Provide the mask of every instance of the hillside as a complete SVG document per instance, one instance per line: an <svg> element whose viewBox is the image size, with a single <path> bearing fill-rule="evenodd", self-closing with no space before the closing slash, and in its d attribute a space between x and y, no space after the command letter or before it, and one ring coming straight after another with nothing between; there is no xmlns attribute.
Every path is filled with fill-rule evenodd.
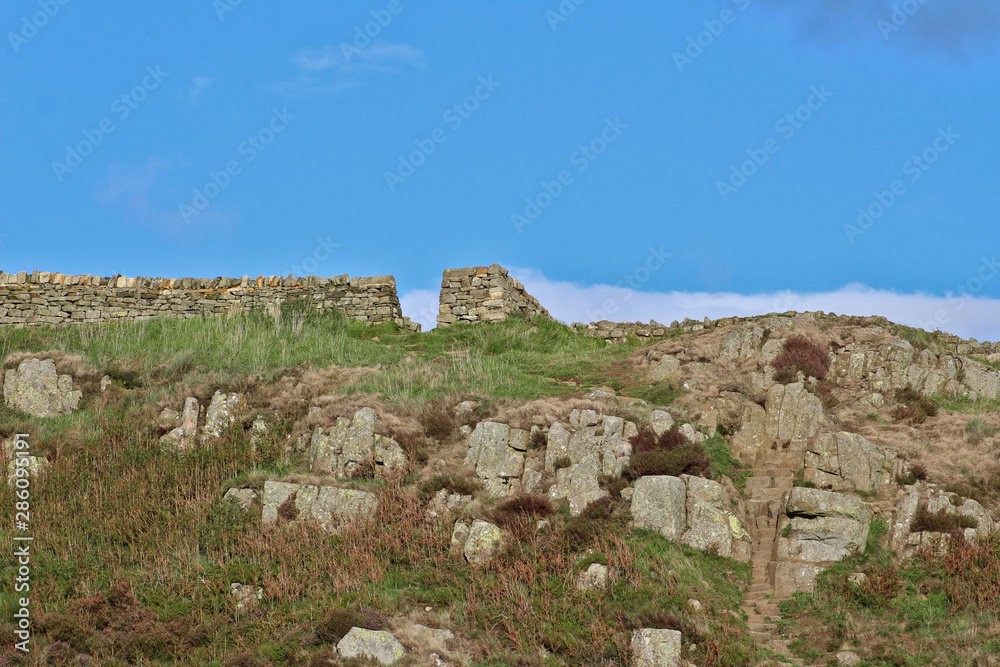
<svg viewBox="0 0 1000 667"><path fill-rule="evenodd" d="M31 602L31 653L15 650L20 595L7 586L0 595L3 664L104 665L369 665L350 651L383 651L399 665L667 665L677 650L682 664L1000 665L998 539L992 527L1000 509L1000 355L993 346L903 327L881 319L793 313L665 327L654 336L615 335L612 327L568 327L541 317L449 326L421 333L393 322L372 325L290 307L230 316L0 329L0 355L5 373L0 428L8 471L30 466ZM13 483L0 496L3 512L14 518L19 500ZM18 563L2 560L4 579L16 580ZM17 460L19 441L30 446L31 466Z"/></svg>

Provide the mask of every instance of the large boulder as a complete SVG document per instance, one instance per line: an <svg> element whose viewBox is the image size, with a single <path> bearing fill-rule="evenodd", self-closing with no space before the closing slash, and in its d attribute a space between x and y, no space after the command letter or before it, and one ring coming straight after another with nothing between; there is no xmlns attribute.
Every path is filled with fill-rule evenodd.
<svg viewBox="0 0 1000 667"><path fill-rule="evenodd" d="M397 470L405 466L407 460L405 452L395 440L375 432L379 425L379 419L374 409L366 407L357 411L352 419L338 418L333 426L325 431L321 426L313 431L309 447L310 468L317 472L328 473L341 477L349 476L363 464L374 463L379 471Z"/></svg>
<svg viewBox="0 0 1000 667"><path fill-rule="evenodd" d="M906 463L898 459L896 450L878 447L860 435L847 432L821 434L812 439L804 458L804 479L820 487L837 491L852 491L873 492L895 483L896 475L903 472Z"/></svg>
<svg viewBox="0 0 1000 667"><path fill-rule="evenodd" d="M677 477L663 475L642 477L636 480L631 505L634 527L655 530L672 540L679 540L687 525L686 487L683 480Z"/></svg>
<svg viewBox="0 0 1000 667"><path fill-rule="evenodd" d="M200 408L197 399L193 397L187 397L181 413L165 408L160 417L160 425L170 430L160 438L160 445L165 449L182 453L194 447L196 443L197 430Z"/></svg>
<svg viewBox="0 0 1000 667"><path fill-rule="evenodd" d="M632 663L633 667L679 667L681 663L681 634L678 630L643 628L634 631L631 640Z"/></svg>
<svg viewBox="0 0 1000 667"><path fill-rule="evenodd" d="M73 389L73 378L69 375L58 375L54 361L50 359L41 359L29 358L23 360L16 370L12 369L6 371L3 388L4 399L7 405L33 416L44 418L70 413L76 410L82 397L82 391Z"/></svg>
<svg viewBox="0 0 1000 667"><path fill-rule="evenodd" d="M765 406L767 417L767 433L774 440L780 442L788 442L793 449L803 449L808 441L818 432L819 424L823 414L822 404L819 398L807 391L802 383L792 383L787 385L776 384L768 391Z"/></svg>
<svg viewBox="0 0 1000 667"><path fill-rule="evenodd" d="M733 511L731 501L725 487L712 480L684 475L682 479L686 486L686 519L687 529L681 537L681 542L697 549L711 551L723 556L745 561L750 559L752 538L737 514Z"/></svg>
<svg viewBox="0 0 1000 667"><path fill-rule="evenodd" d="M290 521L300 520L317 522L329 530L335 530L343 525L372 516L377 508L377 499L373 493L330 486L320 486L270 481L266 481L264 487L263 498L262 523L276 523L279 518Z"/></svg>
<svg viewBox="0 0 1000 667"><path fill-rule="evenodd" d="M464 543L463 551L465 558L469 563L481 565L489 562L504 543L503 531L497 526L485 520L475 520L471 526L467 537Z"/></svg>
<svg viewBox="0 0 1000 667"><path fill-rule="evenodd" d="M378 631L354 627L337 643L337 650L340 656L347 658L373 659L384 665L390 665L406 656L406 649L392 634L386 631Z"/></svg>
<svg viewBox="0 0 1000 667"><path fill-rule="evenodd" d="M834 562L864 548L874 514L862 500L854 496L815 489L798 487L791 490L786 501L785 512L789 521L787 533L778 538L777 552L779 560L793 560L814 563L825 563Z"/></svg>

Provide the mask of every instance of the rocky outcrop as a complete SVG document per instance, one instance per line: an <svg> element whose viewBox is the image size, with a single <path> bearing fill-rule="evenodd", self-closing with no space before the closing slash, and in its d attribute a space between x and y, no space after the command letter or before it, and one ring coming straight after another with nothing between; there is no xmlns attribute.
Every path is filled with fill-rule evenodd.
<svg viewBox="0 0 1000 667"><path fill-rule="evenodd" d="M526 453L529 447L529 432L521 429L514 429L505 424L494 422L479 422L469 438L469 448L465 460L465 465L474 469L487 492L494 497L503 497L517 492L525 488L533 488L542 477L539 471L529 469L526 474Z"/></svg>
<svg viewBox="0 0 1000 667"><path fill-rule="evenodd" d="M758 452L774 448L789 449L802 452L811 438L819 431L823 415L823 409L820 399L805 389L804 383L799 382L786 385L775 384L768 390L764 407L752 403L744 406L741 413L741 426L731 442L735 454L752 463Z"/></svg>
<svg viewBox="0 0 1000 667"><path fill-rule="evenodd" d="M899 458L895 449L878 447L860 435L846 432L820 434L811 440L804 457L804 479L823 489L838 491L859 491L867 493L875 492L896 483L896 479L909 471L909 465Z"/></svg>
<svg viewBox="0 0 1000 667"><path fill-rule="evenodd" d="M573 410L567 425L557 422L549 428L544 464L546 470L555 472L556 483L549 491L549 496L554 499L568 498L571 515L577 516L591 503L608 495L599 487L600 476L620 476L631 455L632 447L628 439L638 434L636 425L617 416L599 415L593 410Z"/></svg>
<svg viewBox="0 0 1000 667"><path fill-rule="evenodd" d="M590 564L587 569L579 573L576 578L574 584L576 589L585 592L598 592L606 589L609 582L609 571L607 566L596 562Z"/></svg>
<svg viewBox="0 0 1000 667"><path fill-rule="evenodd" d="M778 561L775 577L775 588L781 598L797 590L812 590L816 574L830 564L864 548L874 514L862 500L854 496L816 489L797 487L788 492L783 515L778 525L779 536L776 541L776 557Z"/></svg>
<svg viewBox="0 0 1000 667"><path fill-rule="evenodd" d="M425 514L428 519L433 519L450 516L459 512L472 501L473 496L449 492L449 489L440 489L432 498L428 503Z"/></svg>
<svg viewBox="0 0 1000 667"><path fill-rule="evenodd" d="M373 493L330 486L320 486L271 481L266 481L264 487L263 498L262 523L268 524L283 521L315 521L328 530L336 530L343 525L372 516L377 508L377 499Z"/></svg>
<svg viewBox="0 0 1000 667"><path fill-rule="evenodd" d="M406 454L400 445L389 437L375 433L380 423L375 409L366 407L357 411L352 419L338 418L334 426L328 430L318 427L313 431L308 451L311 469L316 472L332 474L339 477L348 477L364 463L374 463L381 472L401 469L407 462Z"/></svg>
<svg viewBox="0 0 1000 667"><path fill-rule="evenodd" d="M918 351L907 340L895 339L876 346L864 343L851 343L838 349L830 374L841 384L858 383L875 392L885 393L908 386L927 395L938 393L956 394L974 398L997 398L1000 394L1000 371L977 361L955 354L936 354L926 349Z"/></svg>
<svg viewBox="0 0 1000 667"><path fill-rule="evenodd" d="M231 594L234 599L235 605L235 610L239 613L250 611L256 608L263 597L263 589L260 587L235 582L231 584Z"/></svg>
<svg viewBox="0 0 1000 667"><path fill-rule="evenodd" d="M236 423L238 413L245 403L242 395L238 393L227 394L221 391L216 391L212 398L206 413L205 422L201 430L201 437L202 441L221 437L225 430Z"/></svg>
<svg viewBox="0 0 1000 667"><path fill-rule="evenodd" d="M347 658L355 658L375 660L384 665L390 665L406 656L406 649L392 634L386 631L378 631L354 627L337 643L337 650L340 656Z"/></svg>
<svg viewBox="0 0 1000 667"><path fill-rule="evenodd" d="M160 438L160 445L165 449L181 452L187 451L195 446L200 408L197 399L193 397L187 397L181 414L166 407L160 414L160 426L170 430Z"/></svg>
<svg viewBox="0 0 1000 667"><path fill-rule="evenodd" d="M726 557L735 558L744 562L749 561L751 553L750 536L734 508L729 494L725 487L715 481L685 475L681 478L669 476L645 476L636 480L631 506L634 526L658 531L666 537L699 549L712 551Z"/></svg>
<svg viewBox="0 0 1000 667"><path fill-rule="evenodd" d="M895 507L890 536L890 543L895 551L905 557L912 556L924 546L942 550L946 549L951 540L950 533L924 530L920 531L913 530L918 511L922 508L931 514L941 514L967 519L963 523L975 525L960 529L964 539L973 541L982 536L988 536L1000 529L1000 525L981 504L976 501L923 484L905 487Z"/></svg>
<svg viewBox="0 0 1000 667"><path fill-rule="evenodd" d="M82 397L82 391L73 389L73 378L69 375L58 375L54 362L50 359L39 359L30 358L22 360L17 369L8 369L5 374L3 388L4 399L7 405L35 417L45 418L70 413L76 410Z"/></svg>
<svg viewBox="0 0 1000 667"><path fill-rule="evenodd" d="M633 667L681 667L681 634L678 630L643 628L634 631L631 640L632 663Z"/></svg>
<svg viewBox="0 0 1000 667"><path fill-rule="evenodd" d="M253 509L260 499L260 494L256 488L229 488L223 496L223 500L237 505L247 512Z"/></svg>

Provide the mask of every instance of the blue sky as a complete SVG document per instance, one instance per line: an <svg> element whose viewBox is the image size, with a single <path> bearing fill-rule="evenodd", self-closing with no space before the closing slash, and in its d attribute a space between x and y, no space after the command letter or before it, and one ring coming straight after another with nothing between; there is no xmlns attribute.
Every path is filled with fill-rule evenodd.
<svg viewBox="0 0 1000 667"><path fill-rule="evenodd" d="M408 313L430 322L442 269L497 262L509 267L563 320L671 319L806 308L891 316L900 321L996 340L1000 279L995 280L1000 190L997 186L1000 7L977 0L875 1L701 0L697 2L425 1L263 3L258 0L184 0L152 6L116 1L13 0L0 7L0 122L0 269L175 277L306 274L395 275Z"/></svg>

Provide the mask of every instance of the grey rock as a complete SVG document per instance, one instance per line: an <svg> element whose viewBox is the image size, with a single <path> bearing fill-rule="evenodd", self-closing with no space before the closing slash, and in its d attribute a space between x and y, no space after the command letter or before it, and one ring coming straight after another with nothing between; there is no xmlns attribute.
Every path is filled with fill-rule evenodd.
<svg viewBox="0 0 1000 667"><path fill-rule="evenodd" d="M895 449L882 449L858 434L846 432L820 434L812 439L805 454L804 462L805 470L804 479L824 488L872 492L894 483L900 468Z"/></svg>
<svg viewBox="0 0 1000 667"><path fill-rule="evenodd" d="M405 467L407 460L405 452L397 442L390 438L375 432L379 425L377 413L371 408L366 407L357 411L352 419L338 418L332 427L326 430L319 426L313 431L309 445L310 468L315 471L328 473L341 477L350 476L361 464L374 462L379 472L384 473Z"/></svg>
<svg viewBox="0 0 1000 667"><path fill-rule="evenodd" d="M651 427L657 436L662 435L662 433L672 428L675 422L671 415L667 412L663 410L654 410L651 414Z"/></svg>
<svg viewBox="0 0 1000 667"><path fill-rule="evenodd" d="M804 561L813 563L837 561L864 548L873 513L862 500L854 496L796 486L788 495L785 511L790 520L790 533L778 539L777 552L779 559Z"/></svg>
<svg viewBox="0 0 1000 667"><path fill-rule="evenodd" d="M674 540L679 539L685 530L687 521L686 506L686 486L681 478L670 476L646 476L638 479L635 483L631 507L634 527L656 530L668 538Z"/></svg>
<svg viewBox="0 0 1000 667"><path fill-rule="evenodd" d="M675 358L666 354L657 362L651 366L648 376L651 381L658 382L670 380L676 378L680 370L680 362Z"/></svg>
<svg viewBox="0 0 1000 667"><path fill-rule="evenodd" d="M406 649L391 633L384 631L377 631L354 627L337 643L337 652L344 658L362 658L373 659L384 665L390 665L405 657Z"/></svg>
<svg viewBox="0 0 1000 667"><path fill-rule="evenodd" d="M511 480L519 480L523 472L525 463L525 454L511 446L511 438L521 440L520 433L525 433L517 429L511 429L508 425L494 422L479 422L473 431L469 441L469 450L465 459L465 465L474 468L484 487L489 494L495 497L504 497L516 489L516 482L512 484Z"/></svg>
<svg viewBox="0 0 1000 667"><path fill-rule="evenodd" d="M748 546L751 542L751 537L739 517L732 511L727 493L722 485L715 481L684 475L682 479L686 486L686 530L680 539L683 544L702 550L710 550L726 557L734 557L734 542L743 540Z"/></svg>
<svg viewBox="0 0 1000 667"><path fill-rule="evenodd" d="M475 520L470 528L468 537L464 544L463 552L466 560L472 564L486 564L502 546L504 542L503 532L498 526L483 520Z"/></svg>
<svg viewBox="0 0 1000 667"><path fill-rule="evenodd" d="M631 642L632 664L635 667L680 667L681 653L681 633L675 630L644 628L633 631Z"/></svg>
<svg viewBox="0 0 1000 667"><path fill-rule="evenodd" d="M263 597L263 588L235 582L231 584L231 594L235 600L235 610L240 613L250 611L256 608Z"/></svg>
<svg viewBox="0 0 1000 667"><path fill-rule="evenodd" d="M228 394L217 390L212 398L206 413L206 418L202 430L202 441L212 438L219 438L227 428L236 423L237 412L243 403L243 397L237 393Z"/></svg>
<svg viewBox="0 0 1000 667"><path fill-rule="evenodd" d="M3 388L5 403L10 406L35 417L45 418L70 413L76 410L82 397L82 391L73 389L73 378L68 375L58 375L53 360L28 358L21 361L17 369L6 370Z"/></svg>
<svg viewBox="0 0 1000 667"><path fill-rule="evenodd" d="M372 516L377 508L377 499L373 493L327 486L317 486L282 482L268 481L264 485L262 519L263 524L278 522L278 508L294 494L294 506L298 512L297 521L315 521L328 530L335 531L343 525Z"/></svg>
<svg viewBox="0 0 1000 667"><path fill-rule="evenodd" d="M579 573L575 581L575 586L578 590L586 592L598 592L606 589L609 581L609 572L607 566L597 563L593 563L584 571Z"/></svg>
<svg viewBox="0 0 1000 667"><path fill-rule="evenodd" d="M251 510L260 497L259 492L253 488L231 488L226 491L223 497L225 501L236 504L247 511Z"/></svg>
<svg viewBox="0 0 1000 667"><path fill-rule="evenodd" d="M862 659L856 653L849 651L841 651L836 654L836 658L838 667L856 667L862 664Z"/></svg>

